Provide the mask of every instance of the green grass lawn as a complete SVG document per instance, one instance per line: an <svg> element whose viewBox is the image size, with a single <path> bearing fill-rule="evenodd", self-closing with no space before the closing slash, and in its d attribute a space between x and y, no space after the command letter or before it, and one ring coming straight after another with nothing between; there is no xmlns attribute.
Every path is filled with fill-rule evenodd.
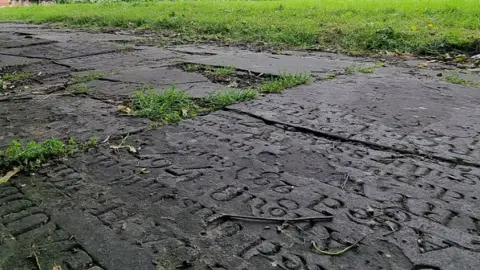
<svg viewBox="0 0 480 270"><path fill-rule="evenodd" d="M0 9L0 21L22 21L38 23L60 23L70 26L112 28L135 28L173 31L181 34L184 39L221 39L231 42L256 42L300 48L331 49L358 53L384 50L422 54L436 54L448 52L480 53L480 0L294 0L272 1L228 1L202 0L200 1L124 2L89 4L76 4L11 8Z"/></svg>

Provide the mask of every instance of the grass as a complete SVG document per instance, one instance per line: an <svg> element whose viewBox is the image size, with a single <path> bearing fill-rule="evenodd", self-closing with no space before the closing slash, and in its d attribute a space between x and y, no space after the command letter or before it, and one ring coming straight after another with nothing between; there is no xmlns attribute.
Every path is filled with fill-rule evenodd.
<svg viewBox="0 0 480 270"><path fill-rule="evenodd" d="M346 68L345 69L345 73L351 74L352 73L358 72L368 74L375 73L375 72L377 68L385 66L386 65L382 62L378 62L374 64L376 65L370 66L360 66L358 67L354 65L349 66Z"/></svg>
<svg viewBox="0 0 480 270"><path fill-rule="evenodd" d="M48 160L55 158L61 157L74 152L78 149L77 143L71 138L68 143L64 143L58 139L52 138L41 142L30 141L25 144L20 143L19 141L13 140L10 145L4 151L0 151L0 168L8 170L12 169L14 167L22 168L22 170L31 170L39 167Z"/></svg>
<svg viewBox="0 0 480 270"><path fill-rule="evenodd" d="M164 123L174 123L189 117L192 117L196 115L197 109L192 97L182 90L171 87L161 92L156 92L152 90L142 91L138 91L134 93L131 106L134 115L147 118Z"/></svg>
<svg viewBox="0 0 480 270"><path fill-rule="evenodd" d="M231 1L202 0L198 1L127 2L88 4L71 4L65 5L21 7L0 9L0 21L19 21L39 23L60 23L68 26L94 28L110 28L151 29L179 33L183 39L189 40L202 39L224 40L230 42L256 42L300 48L332 49L357 53L385 50L421 54L440 54L448 52L479 53L480 47L479 27L480 23L480 7L477 0L293 0L267 1Z"/></svg>
<svg viewBox="0 0 480 270"><path fill-rule="evenodd" d="M452 76L448 76L441 80L451 83L456 84L469 86L473 86L480 87L480 83L479 82L475 82L462 78L457 75L450 75Z"/></svg>
<svg viewBox="0 0 480 270"><path fill-rule="evenodd" d="M210 67L206 69L206 73L212 76L217 77L229 77L233 75L235 71L235 68L233 67L222 67L214 68Z"/></svg>
<svg viewBox="0 0 480 270"><path fill-rule="evenodd" d="M174 123L195 116L199 113L209 112L236 103L253 99L258 97L258 92L255 90L228 90L216 92L211 94L207 97L202 99L195 99L180 89L171 87L163 91L157 92L151 90L135 92L131 103L132 114L138 116L148 118L162 124Z"/></svg>
<svg viewBox="0 0 480 270"><path fill-rule="evenodd" d="M206 98L205 102L207 107L214 109L222 108L236 103L241 102L252 100L258 97L259 95L258 91L251 89L247 89L245 90L228 90L215 93Z"/></svg>
<svg viewBox="0 0 480 270"><path fill-rule="evenodd" d="M16 140L11 141L11 144L3 150L0 150L0 173L13 170L15 168L19 171L32 171L53 160L64 158L77 152L92 148L98 146L98 137L93 136L86 142L79 144L72 138L65 142L55 138L50 138L40 142L34 141L29 141L25 143L22 143Z"/></svg>
<svg viewBox="0 0 480 270"><path fill-rule="evenodd" d="M68 88L71 94L83 94L88 93L89 90L87 86L83 83L79 84L73 85Z"/></svg>
<svg viewBox="0 0 480 270"><path fill-rule="evenodd" d="M33 74L24 72L15 72L11 73L8 73L4 74L1 76L1 80L8 82L14 83L33 78Z"/></svg>
<svg viewBox="0 0 480 270"><path fill-rule="evenodd" d="M101 72L90 72L84 75L78 75L74 76L72 82L73 84L80 83L84 83L92 81L103 77L105 74Z"/></svg>
<svg viewBox="0 0 480 270"><path fill-rule="evenodd" d="M261 85L257 87L258 91L265 93L282 93L285 89L297 86L303 84L310 83L311 79L309 75L304 73L296 74L283 73L278 77L271 78L261 83Z"/></svg>
<svg viewBox="0 0 480 270"><path fill-rule="evenodd" d="M190 72L198 71L202 69L202 66L198 64L187 64L184 66L184 70Z"/></svg>

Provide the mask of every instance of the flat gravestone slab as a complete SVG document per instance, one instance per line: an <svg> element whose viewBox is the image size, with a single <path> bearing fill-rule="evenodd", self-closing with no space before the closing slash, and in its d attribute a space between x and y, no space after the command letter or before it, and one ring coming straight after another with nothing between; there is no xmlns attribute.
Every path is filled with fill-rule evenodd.
<svg viewBox="0 0 480 270"><path fill-rule="evenodd" d="M75 42L68 42L66 43L58 43L41 45L22 48L14 48L0 51L1 54L12 55L36 58L49 59L56 60L79 57L113 52L117 50L118 46L114 44L106 43L101 43L83 42L79 43Z"/></svg>
<svg viewBox="0 0 480 270"><path fill-rule="evenodd" d="M0 69L6 67L18 66L31 64L32 63L36 63L42 61L41 59L35 59L23 57L14 56L4 55L0 55Z"/></svg>
<svg viewBox="0 0 480 270"><path fill-rule="evenodd" d="M28 35L12 34L8 33L0 32L0 52L2 52L2 49L14 48L19 47L24 47L36 45L47 44L56 42L57 41L43 39L31 36L32 35Z"/></svg>
<svg viewBox="0 0 480 270"><path fill-rule="evenodd" d="M294 56L275 55L262 53L237 52L239 53L219 54L217 55L204 57L200 56L191 56L186 58L186 62L205 65L218 66L229 66L243 70L247 70L258 73L262 73L278 75L282 73L330 73L339 72L352 65L354 62L339 60L333 60L325 58L302 57Z"/></svg>
<svg viewBox="0 0 480 270"><path fill-rule="evenodd" d="M78 42L97 42L120 41L129 41L138 40L142 38L132 36L120 35L101 33L90 33L73 31L69 32L61 31L43 31L39 33L36 31L22 31L22 33L28 33L35 34L36 37L47 40L53 40L61 42L71 42L69 41Z"/></svg>
<svg viewBox="0 0 480 270"><path fill-rule="evenodd" d="M282 95L270 95L263 99L244 104L233 105L232 108L270 120L350 139L383 146L451 159L460 159L480 165L480 92L478 88L419 79L407 74L395 73L392 69L392 74L354 75L288 90Z"/></svg>
<svg viewBox="0 0 480 270"><path fill-rule="evenodd" d="M208 82L209 80L201 74L190 72L186 72L182 70L174 68L165 67L155 68L144 67L141 67L130 70L124 70L112 75L108 75L103 78L116 81L125 82L138 83L148 85L177 85L189 83Z"/></svg>
<svg viewBox="0 0 480 270"><path fill-rule="evenodd" d="M61 224L69 233L77 235L82 247L107 269L130 269L125 259L133 263L150 255L154 261L144 261L143 268L156 264L157 269L167 269L187 261L191 269L320 269L360 269L421 269L427 264L432 269L452 270L469 269L478 262L477 232L480 203L477 199L479 182L470 178L479 173L479 169L459 165L454 169L451 164L405 157L392 158L392 153L325 139L299 132L292 132L244 115L218 110L211 114L170 126L129 136L124 143L138 147L138 153L131 155L126 149L115 151L103 146L49 169L40 176L26 176L16 182L26 196L35 198L54 213L52 220ZM259 222L221 218L223 213L259 217L284 219L333 215L333 220L325 222L298 222L282 227L271 221ZM355 251L346 252L335 259L312 251L312 240L323 250L341 249L367 235ZM118 265L105 264L120 254L110 252L119 246L131 252L122 252ZM140 244L144 256L137 253Z"/></svg>
<svg viewBox="0 0 480 270"><path fill-rule="evenodd" d="M95 69L100 70L114 70L129 69L138 66L156 66L164 64L167 59L176 58L178 54L169 51L151 47L143 47L139 50L137 46L136 49L132 51L122 52L116 52L108 54L100 54L91 56L87 56L79 58L74 58L62 60L59 60L58 63L70 66L74 69L79 70Z"/></svg>
<svg viewBox="0 0 480 270"><path fill-rule="evenodd" d="M44 96L37 96L33 99L7 102L1 102L0 111L0 124L2 128L0 131L0 145L7 145L12 139L29 140L43 140L50 137L65 138L72 137L81 140L86 140L92 136L97 136L100 138L105 138L109 135L125 134L137 131L146 128L149 122L148 120L137 118L121 117L117 115L116 106L92 99L81 97L68 97L50 96L46 95Z"/></svg>

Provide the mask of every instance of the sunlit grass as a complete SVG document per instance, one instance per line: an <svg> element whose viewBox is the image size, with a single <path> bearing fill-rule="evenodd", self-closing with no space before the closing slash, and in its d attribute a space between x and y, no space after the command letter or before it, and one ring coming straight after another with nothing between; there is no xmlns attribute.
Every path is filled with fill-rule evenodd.
<svg viewBox="0 0 480 270"><path fill-rule="evenodd" d="M71 26L113 28L142 28L146 29L169 30L182 34L186 38L221 38L235 42L263 42L274 45L285 45L323 49L329 48L353 52L378 51L384 50L425 54L435 54L454 51L472 53L480 51L479 31L480 19L480 6L477 0L297 0L269 1L223 1L206 0L202 1L173 1L56 5L0 9L0 21L17 20L40 23L40 22L61 23Z"/></svg>

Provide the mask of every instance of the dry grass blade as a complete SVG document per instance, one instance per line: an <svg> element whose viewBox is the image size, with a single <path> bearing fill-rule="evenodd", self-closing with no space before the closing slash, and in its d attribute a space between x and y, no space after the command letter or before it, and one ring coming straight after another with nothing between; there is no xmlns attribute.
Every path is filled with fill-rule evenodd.
<svg viewBox="0 0 480 270"><path fill-rule="evenodd" d="M13 170L9 171L6 175L1 178L0 179L0 184L6 183L11 177L18 173L21 169L19 168L14 168Z"/></svg>
<svg viewBox="0 0 480 270"><path fill-rule="evenodd" d="M340 255L344 253L354 247L358 245L361 241L365 239L368 235L366 235L364 236L351 245L341 250L336 251L332 251L324 250L319 249L314 241L312 241L312 245L315 251L322 254L326 255L335 256Z"/></svg>

